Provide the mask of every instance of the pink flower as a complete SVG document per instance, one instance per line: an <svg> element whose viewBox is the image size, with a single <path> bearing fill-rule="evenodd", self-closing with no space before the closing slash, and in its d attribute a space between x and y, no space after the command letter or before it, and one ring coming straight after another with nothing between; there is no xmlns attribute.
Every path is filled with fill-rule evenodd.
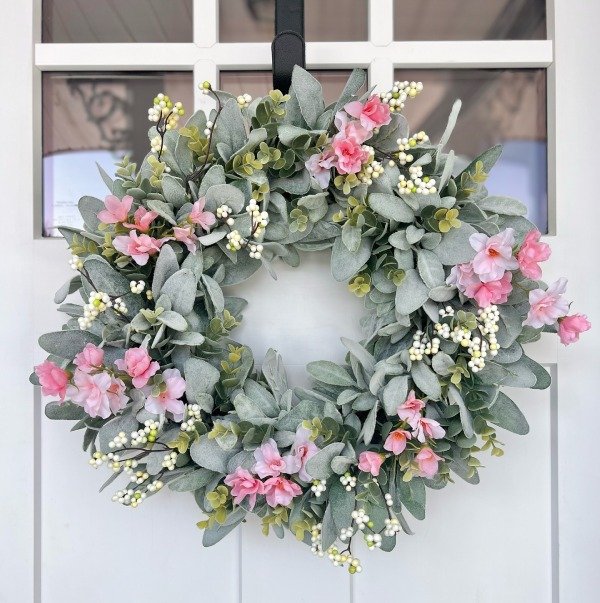
<svg viewBox="0 0 600 603"><path fill-rule="evenodd" d="M322 189L326 189L329 184L331 174L330 169L336 164L336 158L331 147L321 153L317 153L310 156L305 162L305 166L309 173L317 182Z"/></svg>
<svg viewBox="0 0 600 603"><path fill-rule="evenodd" d="M578 341L580 333L587 331L591 328L591 324L586 315L579 314L575 314L570 316L566 316L558 320L558 333L561 341L565 346Z"/></svg>
<svg viewBox="0 0 600 603"><path fill-rule="evenodd" d="M472 247L477 253L472 263L474 272L477 274L482 282L486 282L499 280L504 274L506 270L513 270L518 268L518 262L512 255L512 247L514 243L514 229L508 228L498 234L490 237L482 233L475 233L470 236L469 240Z"/></svg>
<svg viewBox="0 0 600 603"><path fill-rule="evenodd" d="M104 350L91 343L88 343L81 352L76 355L73 362L80 370L86 373L89 373L102 367L104 360Z"/></svg>
<svg viewBox="0 0 600 603"><path fill-rule="evenodd" d="M361 144L371 136L371 132L362 126L359 121L348 119L348 115L342 111L338 111L335 116L334 121L335 125L338 130L338 134L334 138L334 140L352 139L356 143Z"/></svg>
<svg viewBox="0 0 600 603"><path fill-rule="evenodd" d="M47 360L34 368L36 374L42 387L42 394L46 396L58 396L60 400L64 400L69 380L69 373L61 368L53 362Z"/></svg>
<svg viewBox="0 0 600 603"><path fill-rule="evenodd" d="M512 272L505 272L503 276L498 280L486 282L481 282L476 276L469 285L465 288L464 292L467 297L474 299L482 309L492 304L501 304L506 302L512 290Z"/></svg>
<svg viewBox="0 0 600 603"><path fill-rule="evenodd" d="M370 131L377 127L389 124L391 120L390 108L387 104L383 103L377 95L372 95L364 104L358 101L354 101L349 103L344 106L345 111L350 115L358 119L363 127Z"/></svg>
<svg viewBox="0 0 600 603"><path fill-rule="evenodd" d="M166 412L170 412L174 415L175 421L182 421L184 410L184 405L181 398L185 392L186 387L186 383L178 369L167 369L162 374L163 380L166 388L157 395L150 394L145 401L145 408L150 412L156 414L163 414Z"/></svg>
<svg viewBox="0 0 600 603"><path fill-rule="evenodd" d="M203 196L195 202L189 215L189 218L191 222L200 226L207 232L209 231L210 227L216 223L216 218L214 214L204 210L206 200Z"/></svg>
<svg viewBox="0 0 600 603"><path fill-rule="evenodd" d="M528 232L520 249L516 257L522 274L528 278L535 279L539 279L542 274L541 269L537 263L547 260L550 256L551 252L549 245L540 242L541 233L535 228Z"/></svg>
<svg viewBox="0 0 600 603"><path fill-rule="evenodd" d="M126 351L123 359L116 359L115 364L119 370L124 371L131 377L134 387L141 388L145 386L150 378L156 374L160 367L159 363L152 360L146 349L137 347L139 348L130 348Z"/></svg>
<svg viewBox="0 0 600 603"><path fill-rule="evenodd" d="M415 430L415 435L418 440L423 443L425 442L427 438L436 439L442 438L446 432L437 421L429 418L421 417L413 427Z"/></svg>
<svg viewBox="0 0 600 603"><path fill-rule="evenodd" d="M198 242L198 238L194 232L193 233L193 229L190 225L189 227L173 227L174 234L174 238L178 241L186 245L187 248L190 253L195 254L197 250Z"/></svg>
<svg viewBox="0 0 600 603"><path fill-rule="evenodd" d="M567 315L569 308L569 304L562 296L566 289L567 279L561 278L548 287L545 291L540 288L530 291L529 296L530 309L526 318L523 324L536 328L540 328L544 325L553 325L559 318Z"/></svg>
<svg viewBox="0 0 600 603"><path fill-rule="evenodd" d="M97 216L100 221L105 224L113 224L126 221L133 202L133 197L126 195L121 201L115 195L110 195L105 198L104 204L106 209L100 211Z"/></svg>
<svg viewBox="0 0 600 603"><path fill-rule="evenodd" d="M111 384L107 390L107 394L109 402L109 406L113 414L115 414L126 406L129 397L125 395L126 386L122 380L117 378L112 378Z"/></svg>
<svg viewBox="0 0 600 603"><path fill-rule="evenodd" d="M307 483L312 480L311 476L306 472L305 467L307 461L318 452L318 448L310 438L311 431L303 427L299 426L296 432L295 439L291 450L291 454L285 457L288 473L298 473L299 478Z"/></svg>
<svg viewBox="0 0 600 603"><path fill-rule="evenodd" d="M381 466L385 459L385 457L378 453L370 451L363 451L359 456L359 461L358 466L361 471L368 472L374 476L378 476L380 471Z"/></svg>
<svg viewBox="0 0 600 603"><path fill-rule="evenodd" d="M270 476L279 476L281 472L287 472L287 464L280 454L276 443L272 438L267 441L254 451L254 456L257 462L252 469L262 478Z"/></svg>
<svg viewBox="0 0 600 603"><path fill-rule="evenodd" d="M279 505L286 506L290 504L294 497L301 495L302 491L298 484L283 477L279 476L280 477L272 477L263 483L266 497L266 501L269 506L274 507Z"/></svg>
<svg viewBox="0 0 600 603"><path fill-rule="evenodd" d="M336 167L338 172L342 174L359 173L362 167L362 163L368 159L368 152L362 148L361 144L357 142L352 138L339 138L335 137L332 143L333 149L337 157L337 163Z"/></svg>
<svg viewBox="0 0 600 603"><path fill-rule="evenodd" d="M465 263L454 266L451 270L449 275L446 280L447 285L455 285L458 289L460 291L464 293L467 287L481 282L473 270L473 267L471 263Z"/></svg>
<svg viewBox="0 0 600 603"><path fill-rule="evenodd" d="M384 443L384 449L391 452L396 455L401 454L405 449L407 444L407 440L412 439L412 436L410 432L402 429L396 429L389 434Z"/></svg>
<svg viewBox="0 0 600 603"><path fill-rule="evenodd" d="M106 372L102 372L94 374L89 374L80 370L76 370L73 379L73 385L69 386L67 390L67 394L74 403L82 406L87 414L91 417L95 417L108 418L111 414L111 396L115 395L113 380L111 376ZM109 389L113 388L109 397ZM119 397L118 393L115 394Z"/></svg>
<svg viewBox="0 0 600 603"><path fill-rule="evenodd" d="M415 457L419 470L419 476L429 478L434 477L438 471L438 463L444 459L439 456L429 447L423 447Z"/></svg>
<svg viewBox="0 0 600 603"><path fill-rule="evenodd" d="M413 427L421 416L421 410L426 406L424 402L416 398L414 390L410 390L407 398L404 403L400 405L397 412L400 419L407 422Z"/></svg>
<svg viewBox="0 0 600 603"><path fill-rule="evenodd" d="M234 503L239 505L248 496L249 508L251 511L255 506L257 495L264 494L264 484L258 479L253 476L248 470L238 467L235 472L230 474L225 477L224 482L226 485L231 486L231 493L234 498Z"/></svg>
<svg viewBox="0 0 600 603"><path fill-rule="evenodd" d="M143 233L147 233L149 231L151 224L154 220L159 214L154 211L149 211L143 207L139 207L134 214L134 222L132 223L123 222L123 226L130 229L135 229Z"/></svg>
<svg viewBox="0 0 600 603"><path fill-rule="evenodd" d="M138 235L137 231L131 231L129 236L123 235L115 237L113 241L113 245L115 249L124 255L132 257L135 262L139 265L146 265L150 256L158 253L161 247L168 239L166 238L160 239L156 239L146 234Z"/></svg>

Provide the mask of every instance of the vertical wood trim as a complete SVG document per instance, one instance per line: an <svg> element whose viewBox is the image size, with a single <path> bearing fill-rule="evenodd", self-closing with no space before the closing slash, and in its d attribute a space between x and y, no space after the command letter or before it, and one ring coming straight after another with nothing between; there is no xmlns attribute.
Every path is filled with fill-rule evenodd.
<svg viewBox="0 0 600 603"><path fill-rule="evenodd" d="M368 15L369 25L368 29L369 33L369 39L371 43L377 46L385 46L389 44L393 41L394 17L394 13L393 0L369 0Z"/></svg>

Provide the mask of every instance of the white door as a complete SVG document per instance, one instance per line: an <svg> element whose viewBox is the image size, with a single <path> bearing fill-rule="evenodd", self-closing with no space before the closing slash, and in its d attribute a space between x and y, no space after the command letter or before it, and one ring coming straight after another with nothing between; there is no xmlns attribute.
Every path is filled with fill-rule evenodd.
<svg viewBox="0 0 600 603"><path fill-rule="evenodd" d="M192 497L168 492L136 511L111 504L109 491L96 494L104 476L88 468L78 434L44 418L40 397L26 380L34 361L41 359L35 337L61 325L52 303L53 291L69 276L64 241L41 235L52 213L67 220L69 194L93 193L99 182L81 172L82 183L66 183L60 178L69 154L52 152L69 147L85 155L85 145L77 150L78 127L93 122L100 150L120 135L91 92L108 77L112 86L128 86L116 74L136 72L141 88L152 83L139 72L158 72L157 80L191 96L193 85L206 79L229 87L268 88L270 64L270 45L265 41L271 34L269 1L212 0L93 2L86 0L2 1L1 48L4 111L0 149L2 180L2 275L0 301L2 361L2 486L0 600L10 602L104 602L116 600L159 602L181 598L227 603L342 601L578 602L597 602L600 579L596 564L600 535L597 508L600 493L596 435L600 420L598 350L594 331L566 351L553 340L537 343L532 356L550 368L555 382L549 390L516 393L532 429L527 438L503 434L507 455L489 462L477 487L462 483L430 495L426 521L411 523L416 535L400 538L395 553L362 553L364 572L352 579L292 539L265 539L252 521L212 549L203 549L195 523L200 517ZM595 67L600 51L600 4L586 0L547 0L544 13L544 0L397 0L307 1L308 42L307 67L313 70L348 70L358 65L369 68L370 84L389 89L395 75L422 70L421 79L434 93L422 97L432 121L448 93L463 90L469 138L507 136L508 161L496 186L521 187L540 225L548 220L553 256L545 272L549 281L564 274L570 277L569 294L600 328L598 245L599 204L595 190L600 93ZM281 269L277 284L263 274L243 290L251 305L247 318L267 299L271 308L286 308L262 335L248 326L242 335L258 357L270 344L281 350L297 383L303 378L300 368L309 360L343 357L338 336L357 336L358 302L329 278L326 255L309 257L299 271ZM320 309L319 324L293 327L315 309ZM136 21L153 43L138 43ZM506 78L485 94L482 82ZM335 87L339 73L321 73ZM90 74L83 87L70 76ZM531 39L510 40L516 30Z"/></svg>

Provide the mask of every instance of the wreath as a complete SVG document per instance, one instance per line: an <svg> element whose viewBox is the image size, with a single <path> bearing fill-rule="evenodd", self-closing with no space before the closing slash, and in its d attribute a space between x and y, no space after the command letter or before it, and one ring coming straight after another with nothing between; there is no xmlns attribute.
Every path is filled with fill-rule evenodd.
<svg viewBox="0 0 600 603"><path fill-rule="evenodd" d="M149 110L151 150L139 167L125 158L118 165L114 179L99 169L110 193L104 201L86 196L78 202L85 229L62 228L75 274L57 293L54 301L68 318L63 330L42 335L39 344L50 355L31 375L44 394L59 397L45 406L48 418L75 421L93 467L106 466L112 474L103 487L122 475L126 481L111 499L134 509L167 485L172 491L191 492L206 518L199 522L205 546L214 545L253 512L262 518L263 531L282 537L286 527L318 554L356 574L362 565L351 549L354 538L363 538L369 549L393 550L399 531L410 532L405 513L424 519L427 488L442 489L457 476L476 485L481 452L502 456L497 427L525 435L527 420L500 386L547 388L551 380L546 370L524 353L523 346L550 330L568 345L591 326L583 314L569 314L564 278L548 286L541 281L540 263L551 255L520 201L488 194L483 183L502 150L493 146L461 171L456 169L454 152L443 153L461 106L457 100L440 143L433 145L424 131L411 135L401 108L421 91L422 83L398 82L385 94L364 93L365 72L355 69L337 102L325 107L320 82L297 66L289 95L273 90L265 98L235 97L202 84L217 105L208 116L199 110L180 128L183 107L161 92ZM343 365L324 360L308 364L313 389L290 388L280 356L270 349L258 371L251 350L234 338L246 301L223 292L263 267L273 274L276 259L296 268L303 252L331 248L331 275L364 301L363 341L341 340L348 352ZM80 303L64 302L70 294L80 294Z"/></svg>

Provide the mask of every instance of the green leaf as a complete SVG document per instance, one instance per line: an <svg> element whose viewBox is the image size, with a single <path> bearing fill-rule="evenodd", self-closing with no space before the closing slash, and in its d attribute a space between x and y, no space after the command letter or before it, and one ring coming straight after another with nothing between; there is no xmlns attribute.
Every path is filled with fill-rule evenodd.
<svg viewBox="0 0 600 603"><path fill-rule="evenodd" d="M425 285L431 289L440 286L444 285L446 276L442 264L436 255L431 251L423 249L419 249L417 253L417 265L419 273Z"/></svg>
<svg viewBox="0 0 600 603"><path fill-rule="evenodd" d="M405 223L412 223L414 219L414 213L407 205L404 200L392 194L378 193L371 193L368 198L368 204L374 212L385 218Z"/></svg>
<svg viewBox="0 0 600 603"><path fill-rule="evenodd" d="M206 434L201 436L194 442L190 448L190 455L193 461L201 467L223 474L227 473L227 466L229 459L239 452L239 448L234 448L230 450L225 450L221 448L214 438L210 440Z"/></svg>
<svg viewBox="0 0 600 603"><path fill-rule="evenodd" d="M184 316L188 315L192 312L196 294L196 278L192 270L188 269L181 269L172 275L166 280L161 289L161 294L167 295L171 301L173 310Z"/></svg>
<svg viewBox="0 0 600 603"><path fill-rule="evenodd" d="M441 386L437 375L422 361L417 361L412 363L411 372L411 376L416 386L429 398L433 400L439 400L441 393Z"/></svg>
<svg viewBox="0 0 600 603"><path fill-rule="evenodd" d="M119 416L112 419L103 425L99 431L98 436L98 449L105 453L111 452L111 448L109 446L109 442L115 438L120 432L124 432L129 439L131 433L138 430L140 425L136 417L131 414Z"/></svg>
<svg viewBox="0 0 600 603"><path fill-rule="evenodd" d="M444 265L454 265L471 261L475 256L475 250L470 246L469 237L476 232L475 228L466 222L462 222L460 228L453 228L442 236L442 239L438 246L433 249L433 252Z"/></svg>
<svg viewBox="0 0 600 603"><path fill-rule="evenodd" d="M272 394L263 386L252 379L247 379L244 384L244 392L252 401L258 404L264 417L277 418L280 412L280 408Z"/></svg>
<svg viewBox="0 0 600 603"><path fill-rule="evenodd" d="M367 446L371 443L375 430L376 426L376 422L378 407L378 401L376 401L374 405L369 412L364 422L363 426L359 435Z"/></svg>
<svg viewBox="0 0 600 603"><path fill-rule="evenodd" d="M423 479L419 478L414 478L407 483L401 478L396 480L397 495L406 509L417 519L422 521L425 517L425 510L426 492Z"/></svg>
<svg viewBox="0 0 600 603"><path fill-rule="evenodd" d="M223 293L220 287L216 281L212 278L207 275L202 275L201 278L204 284L207 293L212 303L216 313L222 313L224 309L225 303Z"/></svg>
<svg viewBox="0 0 600 603"><path fill-rule="evenodd" d="M175 208L179 208L189 201L184 187L179 180L169 174L165 174L162 178L162 186L163 194L167 202L174 206Z"/></svg>
<svg viewBox="0 0 600 603"><path fill-rule="evenodd" d="M168 327L176 331L184 331L188 328L188 324L185 318L180 314L171 310L167 310L158 316L157 320Z"/></svg>
<svg viewBox="0 0 600 603"><path fill-rule="evenodd" d="M307 364L307 372L316 380L331 385L349 387L357 385L354 380L343 367L330 361L315 361Z"/></svg>
<svg viewBox="0 0 600 603"><path fill-rule="evenodd" d="M332 115L335 115L338 111L342 109L344 105L351 101L356 94L363 88L367 82L367 77L366 70L362 69L355 69L351 73L339 98L335 105Z"/></svg>
<svg viewBox="0 0 600 603"><path fill-rule="evenodd" d="M214 472L203 468L199 468L186 473L176 478L169 482L169 488L174 491L181 492L195 491L207 485L216 475Z"/></svg>
<svg viewBox="0 0 600 603"><path fill-rule="evenodd" d="M223 525L217 523L211 527L204 530L202 543L204 547L209 547L216 544L236 528L243 520L247 512L239 506L235 511L230 514Z"/></svg>
<svg viewBox="0 0 600 603"><path fill-rule="evenodd" d="M156 262L152 284L152 291L154 299L159 299L161 288L167 279L179 270L179 264L177 260L176 255L173 249L170 245L163 245L160 251Z"/></svg>
<svg viewBox="0 0 600 603"><path fill-rule="evenodd" d="M170 225L177 226L177 221L173 212L170 206L166 203L160 200L156 199L148 199L146 202L147 207L151 210L156 212L159 216L166 220Z"/></svg>
<svg viewBox="0 0 600 603"><path fill-rule="evenodd" d="M344 346L355 356L367 373L367 376L370 378L375 370L375 358L362 346L358 343L344 337L342 337L341 340Z"/></svg>
<svg viewBox="0 0 600 603"><path fill-rule="evenodd" d="M503 215L522 216L527 215L527 208L524 204L517 200L509 197L497 196L489 196L476 202L480 209L494 213Z"/></svg>
<svg viewBox="0 0 600 603"><path fill-rule="evenodd" d="M396 416L398 408L406 399L408 392L408 375L400 375L392 378L384 388L383 390L382 399L384 410L388 416Z"/></svg>
<svg viewBox="0 0 600 603"><path fill-rule="evenodd" d="M171 343L176 345L187 346L198 346L203 344L206 338L200 333L192 331L182 332L183 333L176 334L171 337Z"/></svg>
<svg viewBox="0 0 600 603"><path fill-rule="evenodd" d="M475 173L477 163L482 161L484 172L489 173L499 158L502 153L502 145L497 145L487 150L471 162L456 179L459 183L462 173Z"/></svg>
<svg viewBox="0 0 600 603"><path fill-rule="evenodd" d="M293 70L291 87L295 94L302 115L309 128L313 129L316 127L318 118L324 111L324 104L322 88L320 82L305 70L296 65Z"/></svg>
<svg viewBox="0 0 600 603"><path fill-rule="evenodd" d="M335 240L332 250L331 261L331 269L333 277L338 281L347 281L357 273L371 257L371 252L373 241L369 238L362 238L359 247L355 252L350 252L340 237Z"/></svg>
<svg viewBox="0 0 600 603"><path fill-rule="evenodd" d="M321 544L324 550L327 550L336 540L338 536L334 519L333 518L333 508L332 504L328 504L322 520L321 539Z"/></svg>
<svg viewBox="0 0 600 603"><path fill-rule="evenodd" d="M415 269L410 269L406 271L405 277L397 288L395 300L396 309L399 314L408 315L422 307L428 298L428 289Z"/></svg>
<svg viewBox="0 0 600 603"><path fill-rule="evenodd" d="M245 203L244 193L239 189L229 184L219 184L210 187L206 193L206 208L214 212L220 205L227 205L232 208L234 214L238 214L243 210Z"/></svg>
<svg viewBox="0 0 600 603"><path fill-rule="evenodd" d="M104 202L92 196L82 196L78 202L78 209L88 230L94 233L97 233L100 222L96 215L105 208Z"/></svg>
<svg viewBox="0 0 600 603"><path fill-rule="evenodd" d="M229 150L225 157L223 156L224 161L228 161L231 157L246 144L247 138L245 123L239 106L236 99L229 99L224 105L218 120L218 125L214 132L213 139L215 146L221 143L225 144Z"/></svg>
<svg viewBox="0 0 600 603"><path fill-rule="evenodd" d="M487 417L489 421L507 430L520 435L526 435L529 431L529 426L526 418L514 402L504 393L500 391L494 403L487 411Z"/></svg>
<svg viewBox="0 0 600 603"><path fill-rule="evenodd" d="M362 230L359 226L354 226L348 221L342 226L342 240L347 249L351 252L356 252L360 246L361 240Z"/></svg>
<svg viewBox="0 0 600 603"><path fill-rule="evenodd" d="M52 401L45 405L45 414L47 418L54 420L81 420L89 417L83 408L69 401L66 401L62 403L56 401Z"/></svg>
<svg viewBox="0 0 600 603"><path fill-rule="evenodd" d="M283 431L290 431L295 432L299 425L305 420L311 420L314 418L323 418L324 412L324 403L306 399L301 401L288 412L279 418L275 424L276 430Z"/></svg>
<svg viewBox="0 0 600 603"><path fill-rule="evenodd" d="M345 446L345 444L341 442L334 442L324 447L308 460L305 467L308 474L314 479L326 479L330 477L333 471L331 465L333 459L341 453Z"/></svg>
<svg viewBox="0 0 600 603"><path fill-rule="evenodd" d="M184 367L184 374L186 382L186 395L189 403L197 403L205 412L212 412L213 407L212 400L207 397L206 394L212 395L214 389L220 378L220 372L213 366L204 360L193 357L186 360Z"/></svg>
<svg viewBox="0 0 600 603"><path fill-rule="evenodd" d="M329 503L332 508L332 517L338 533L344 528L346 528L352 524L352 513L355 508L355 500L356 493L353 491L347 491L338 479L334 479L329 489Z"/></svg>
<svg viewBox="0 0 600 603"><path fill-rule="evenodd" d="M451 384L448 390L448 399L450 404L458 406L462 428L465 435L468 439L474 435L472 415L466 407L463 399L459 391L455 386Z"/></svg>
<svg viewBox="0 0 600 603"><path fill-rule="evenodd" d="M276 351L270 348L267 352L261 368L263 375L270 387L277 402L280 402L283 395L289 388L285 371L281 357Z"/></svg>
<svg viewBox="0 0 600 603"><path fill-rule="evenodd" d="M71 360L89 343L97 345L101 343L101 338L87 331L77 330L66 330L43 334L38 341L41 348L45 350L48 354Z"/></svg>

